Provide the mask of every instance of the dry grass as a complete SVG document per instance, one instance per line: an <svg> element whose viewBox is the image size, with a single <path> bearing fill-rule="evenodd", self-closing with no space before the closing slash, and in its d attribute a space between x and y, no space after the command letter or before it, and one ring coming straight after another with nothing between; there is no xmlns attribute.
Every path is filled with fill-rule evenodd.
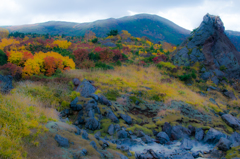
<svg viewBox="0 0 240 159"><path fill-rule="evenodd" d="M200 90L195 87L193 88L187 86L183 83L177 79L171 78L171 83L163 82L162 83L162 79L166 79L170 77L166 75L161 75L158 68L153 65L149 67L144 67L132 65L126 67L122 66L120 67L116 67L115 70L109 70L105 71L101 70L72 70L65 73L66 76L74 78L78 78L81 80L86 79L95 81L94 85L99 88L98 92L105 92L110 89L116 89L123 93L133 91L142 91L146 92L144 96L146 100L149 100L155 95L167 94L164 98L165 102L173 100L180 100L199 107L211 104L209 101L209 97L204 97L195 92ZM146 89L146 87L152 88L150 90Z"/></svg>

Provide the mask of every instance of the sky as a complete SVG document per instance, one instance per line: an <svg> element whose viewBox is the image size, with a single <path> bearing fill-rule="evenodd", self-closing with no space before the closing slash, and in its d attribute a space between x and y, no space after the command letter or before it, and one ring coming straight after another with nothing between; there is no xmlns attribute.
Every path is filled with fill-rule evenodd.
<svg viewBox="0 0 240 159"><path fill-rule="evenodd" d="M220 16L225 26L226 30L240 31L240 0L0 0L0 26L30 24L38 23L55 20L55 21L84 22L91 22L97 20L111 18L119 18L125 16L129 16L142 13L155 14L165 18L188 30L192 30L197 27L198 27L202 20L204 15L208 13Z"/></svg>

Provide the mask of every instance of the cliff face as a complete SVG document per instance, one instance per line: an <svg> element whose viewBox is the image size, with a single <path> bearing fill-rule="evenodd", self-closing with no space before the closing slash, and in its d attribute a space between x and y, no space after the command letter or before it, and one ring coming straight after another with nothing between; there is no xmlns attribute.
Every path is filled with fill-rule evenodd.
<svg viewBox="0 0 240 159"><path fill-rule="evenodd" d="M190 66L199 61L204 67L202 71L202 75L203 79L206 79L215 77L220 78L224 76L231 78L239 78L240 76L239 70L240 66L240 54L235 47L231 42L224 32L225 30L223 23L219 16L215 16L208 14L204 16L204 17L202 22L199 27L192 32L190 37L183 42L178 48L175 53L172 59L175 65L181 65Z"/></svg>

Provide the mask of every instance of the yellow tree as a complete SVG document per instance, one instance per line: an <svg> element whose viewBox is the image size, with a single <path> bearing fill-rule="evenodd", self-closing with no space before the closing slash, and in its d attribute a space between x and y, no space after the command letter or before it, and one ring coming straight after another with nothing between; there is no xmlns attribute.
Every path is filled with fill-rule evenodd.
<svg viewBox="0 0 240 159"><path fill-rule="evenodd" d="M93 32L88 30L88 32L87 30L84 37L86 41L88 41L96 38L96 34Z"/></svg>
<svg viewBox="0 0 240 159"><path fill-rule="evenodd" d="M8 30L4 28L0 28L0 39L7 38L9 34L9 31Z"/></svg>
<svg viewBox="0 0 240 159"><path fill-rule="evenodd" d="M122 39L126 39L131 37L131 35L128 31L124 30L123 29L121 35Z"/></svg>

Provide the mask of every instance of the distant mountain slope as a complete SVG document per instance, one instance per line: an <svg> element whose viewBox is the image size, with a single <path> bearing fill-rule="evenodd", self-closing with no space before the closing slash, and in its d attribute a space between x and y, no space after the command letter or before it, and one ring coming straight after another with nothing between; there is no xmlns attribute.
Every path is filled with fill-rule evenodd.
<svg viewBox="0 0 240 159"><path fill-rule="evenodd" d="M185 29L166 19L156 15L144 14L138 14L140 15L128 16L117 19L112 18L104 20L99 20L94 22L88 23L76 23L68 22L52 21L48 22L29 25L14 26L10 26L6 27L11 32L17 31L27 33L31 32L32 33L39 33L60 34L64 34L72 36L83 36L86 30L90 30L96 33L96 35L100 37L104 37L111 29L126 30L134 36L139 37L146 36L156 42L159 41L165 41L174 44L180 44L190 33L190 31Z"/></svg>
<svg viewBox="0 0 240 159"><path fill-rule="evenodd" d="M228 30L226 31L225 32L227 36L228 36L231 41L235 46L240 53L240 32L232 31Z"/></svg>

